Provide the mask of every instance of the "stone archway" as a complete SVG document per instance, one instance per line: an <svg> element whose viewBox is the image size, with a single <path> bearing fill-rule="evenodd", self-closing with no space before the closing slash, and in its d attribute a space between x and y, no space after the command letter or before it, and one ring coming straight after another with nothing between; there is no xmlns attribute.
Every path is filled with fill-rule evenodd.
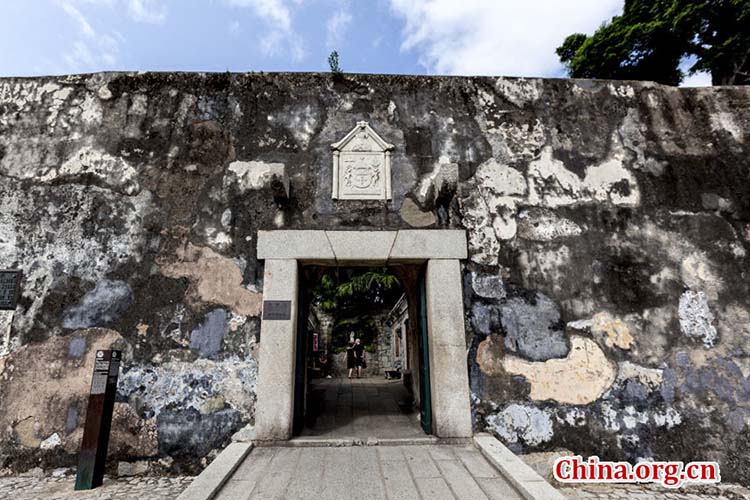
<svg viewBox="0 0 750 500"><path fill-rule="evenodd" d="M258 440L289 440L292 435L299 279L299 263L339 264L343 265L372 264L426 263L426 300L429 356L431 361L430 378L435 436L442 438L464 438L472 435L463 305L462 280L459 260L467 258L466 232L459 230L341 231L307 230L279 230L275 231L258 231L257 258L265 261L264 276L264 311L262 320L257 389L256 434ZM272 310L273 306L279 308L275 314Z"/></svg>

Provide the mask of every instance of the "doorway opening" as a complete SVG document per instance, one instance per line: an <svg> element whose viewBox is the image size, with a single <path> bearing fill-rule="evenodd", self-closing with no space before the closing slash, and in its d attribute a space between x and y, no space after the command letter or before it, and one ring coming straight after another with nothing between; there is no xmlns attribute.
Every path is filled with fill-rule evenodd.
<svg viewBox="0 0 750 500"><path fill-rule="evenodd" d="M433 434L424 264L403 264L373 267L357 266L347 267L300 264L293 414L293 435L334 438L413 438Z"/></svg>
<svg viewBox="0 0 750 500"><path fill-rule="evenodd" d="M284 230L258 231L257 258L264 261L263 305L257 386L256 435L258 441L288 440L292 437L296 414L298 433L304 415L307 369L302 370L303 383L297 383L296 366L305 366L305 357L298 363L297 354L307 352L297 347L300 322L307 319L300 292L303 266L309 264L336 266L385 265L396 270L399 265L411 279L404 279L404 290L407 296L410 317L426 316L427 334L418 338L426 339L428 357L429 405L420 405L420 412L430 411L429 418L420 422L439 438L469 438L472 432L464 321L463 278L461 262L467 258L467 240L464 230L410 230L391 231ZM410 321L410 331L415 332L415 325ZM412 267L416 262L424 265Z"/></svg>

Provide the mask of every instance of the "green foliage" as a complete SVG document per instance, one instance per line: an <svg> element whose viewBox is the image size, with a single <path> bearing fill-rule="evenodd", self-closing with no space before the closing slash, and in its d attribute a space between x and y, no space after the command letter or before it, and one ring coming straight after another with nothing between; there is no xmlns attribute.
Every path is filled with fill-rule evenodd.
<svg viewBox="0 0 750 500"><path fill-rule="evenodd" d="M691 51L699 59L690 71L710 71L714 85L743 84L750 84L750 0L697 1L693 2L682 0L680 12L675 22L684 32L695 33L695 37L691 38Z"/></svg>
<svg viewBox="0 0 750 500"><path fill-rule="evenodd" d="M355 338L360 338L361 342L367 345L373 343L377 336L377 327L370 314L363 314L344 318L335 321L332 330L332 342L334 346L344 346L348 343L350 332L355 332ZM347 314L343 310L340 314Z"/></svg>
<svg viewBox="0 0 750 500"><path fill-rule="evenodd" d="M368 268L352 269L332 269L326 272L312 291L312 300L315 305L333 316L332 338L334 346L343 346L349 341L349 333L353 331L365 345L372 343L377 335L377 326L373 319L373 313L378 312L378 308L395 302L402 293L399 280L386 268Z"/></svg>
<svg viewBox="0 0 750 500"><path fill-rule="evenodd" d="M340 77L343 73L339 65L339 57L338 52L334 50L328 57L328 62L330 70L334 77Z"/></svg>
<svg viewBox="0 0 750 500"><path fill-rule="evenodd" d="M333 269L323 274L318 285L313 288L313 301L326 312L332 312L338 309L350 309L360 305L382 304L391 294L390 292L400 287L400 281L386 268L366 268L361 270L350 269L346 270ZM343 278L340 273L344 274Z"/></svg>
<svg viewBox="0 0 750 500"><path fill-rule="evenodd" d="M566 66L571 77L646 80L651 80L676 86L685 76L679 67L682 57L695 56L698 60L688 72L711 71L713 84L735 84L750 83L750 0L626 0L622 14L605 23L591 37L578 33L568 36L555 52Z"/></svg>
<svg viewBox="0 0 750 500"><path fill-rule="evenodd" d="M566 62L572 61L580 47L583 45L587 38L586 34L576 33L567 37L561 46L556 49L556 53L559 57L561 61Z"/></svg>
<svg viewBox="0 0 750 500"><path fill-rule="evenodd" d="M314 300L323 310L328 312L333 311L337 307L336 286L334 279L329 273L323 275L318 286L314 289L313 294Z"/></svg>
<svg viewBox="0 0 750 500"><path fill-rule="evenodd" d="M394 276L386 272L378 271L368 271L363 274L353 277L347 282L340 284L337 288L336 292L338 297L351 297L357 294L367 294L373 291L380 290L389 290L399 285L398 279Z"/></svg>

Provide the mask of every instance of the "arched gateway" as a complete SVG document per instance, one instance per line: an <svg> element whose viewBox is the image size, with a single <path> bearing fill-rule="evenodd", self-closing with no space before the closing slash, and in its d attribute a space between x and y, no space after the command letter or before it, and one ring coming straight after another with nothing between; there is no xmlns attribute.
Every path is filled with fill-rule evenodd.
<svg viewBox="0 0 750 500"><path fill-rule="evenodd" d="M459 260L467 257L466 232L459 230L340 231L304 230L259 231L257 246L258 259L265 260L264 277L264 308L261 326L256 424L257 439L262 441L287 440L292 437L295 411L295 371L300 292L299 267L306 264L333 265L383 265L420 264L424 266L424 309L426 316L427 348L430 362L429 385L431 389L432 433L441 438L469 438L472 433L464 324L462 282Z"/></svg>

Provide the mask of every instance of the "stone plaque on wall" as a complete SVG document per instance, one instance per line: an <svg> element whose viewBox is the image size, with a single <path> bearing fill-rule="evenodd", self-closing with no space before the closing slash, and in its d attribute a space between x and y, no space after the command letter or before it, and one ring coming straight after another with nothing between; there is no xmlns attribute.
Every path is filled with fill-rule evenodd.
<svg viewBox="0 0 750 500"><path fill-rule="evenodd" d="M331 145L333 156L333 180L332 195L333 199L350 200L391 200L391 151L394 146L386 142L371 128L367 122L361 121L340 141Z"/></svg>

